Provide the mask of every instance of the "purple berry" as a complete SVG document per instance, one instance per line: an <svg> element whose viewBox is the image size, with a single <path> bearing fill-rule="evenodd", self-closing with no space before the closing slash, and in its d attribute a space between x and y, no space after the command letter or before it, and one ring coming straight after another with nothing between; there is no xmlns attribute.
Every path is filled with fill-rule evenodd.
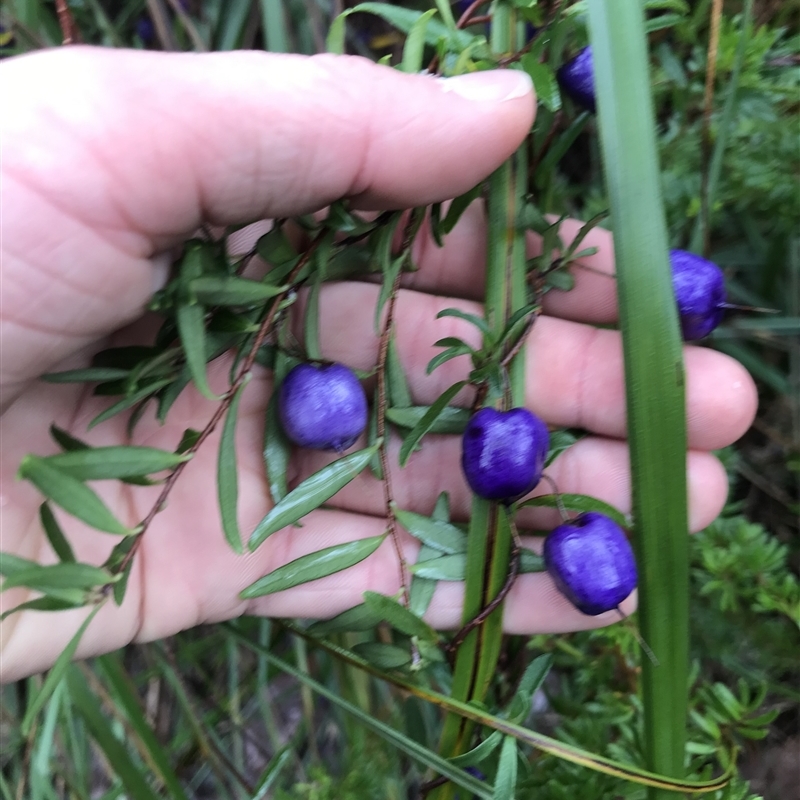
<svg viewBox="0 0 800 800"><path fill-rule="evenodd" d="M623 530L611 518L596 512L586 512L575 519L554 529L547 537L544 544L544 560L548 571L560 592L584 614L595 616L616 608L637 587L637 568L632 548Z"/></svg>
<svg viewBox="0 0 800 800"><path fill-rule="evenodd" d="M462 447L462 467L468 483L475 494L486 499L511 503L530 492L540 481L549 445L549 433L545 424L527 409L517 408L504 412L484 407L471 417L463 434Z"/></svg>
<svg viewBox="0 0 800 800"><path fill-rule="evenodd" d="M723 273L717 265L693 253L676 249L670 251L670 257L674 292L678 308L683 336L684 340L696 340L706 336L720 324L724 312L726 297Z"/></svg>
<svg viewBox="0 0 800 800"><path fill-rule="evenodd" d="M591 46L587 46L576 55L572 60L561 66L557 72L557 79L563 91L578 105L594 113L596 109L596 102L592 50Z"/></svg>
<svg viewBox="0 0 800 800"><path fill-rule="evenodd" d="M355 374L346 366L339 364L316 364L304 363L293 368L286 376L279 390L278 402L280 419L286 435L297 445L311 449L343 451L353 444L366 427L368 414L366 395Z"/></svg>

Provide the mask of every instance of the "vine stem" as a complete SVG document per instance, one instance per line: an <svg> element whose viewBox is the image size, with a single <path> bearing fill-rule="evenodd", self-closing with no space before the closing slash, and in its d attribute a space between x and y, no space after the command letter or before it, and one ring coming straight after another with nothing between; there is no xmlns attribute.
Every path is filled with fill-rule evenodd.
<svg viewBox="0 0 800 800"><path fill-rule="evenodd" d="M253 366L258 352L272 329L281 303L293 289L297 277L310 260L328 231L323 228L316 236L287 277L287 289L276 296L254 339L251 347L231 385L196 441L187 451L188 455L193 456L212 433L230 406L237 392L248 377ZM178 465L168 476L156 501L140 524L138 532L131 548L121 561L115 574L122 574L138 551L144 535L157 515L164 507L171 491L186 466L192 460L190 459Z"/></svg>

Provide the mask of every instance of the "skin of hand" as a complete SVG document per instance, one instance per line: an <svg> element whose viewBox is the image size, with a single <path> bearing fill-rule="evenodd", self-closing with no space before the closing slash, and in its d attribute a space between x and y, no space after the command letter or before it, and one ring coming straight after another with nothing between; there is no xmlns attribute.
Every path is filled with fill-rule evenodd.
<svg viewBox="0 0 800 800"><path fill-rule="evenodd" d="M206 223L220 226L312 212L345 195L363 209L408 208L459 195L490 173L521 143L532 123L535 105L530 83L521 71L498 71L445 80L404 74L353 57L299 57L250 52L205 55L149 53L74 47L10 59L2 64L2 274L0 396L2 550L47 564L56 562L38 522L39 493L14 475L24 454L56 452L47 432L51 421L96 446L127 443L124 418L116 417L86 434L86 424L105 404L80 385L47 385L36 380L41 373L87 365L93 353L112 344L148 342L157 324L142 311L167 274L170 251ZM384 531L382 496L369 474L363 474L335 497L335 508L311 513L301 527L279 531L254 553L236 557L222 538L216 504L216 432L189 465L143 541L122 607L107 603L90 626L77 652L82 657L246 613L296 617L329 617L359 603L365 589L393 594L400 584L391 542L347 572L254 601L242 601L237 594L257 578L303 554ZM590 325L616 319L612 246L610 234L595 229L584 244L601 248L575 271L576 285L570 293L551 292L529 340L527 405L553 426L580 426L590 433L548 469L561 491L591 494L626 511L631 507L620 334ZM455 359L428 376L424 372L437 338L454 335L474 340L474 330L456 318L434 319L440 309L457 306L480 314L485 234L482 208L471 206L441 249L423 235L414 245L419 271L408 277L397 303L398 348L416 403L425 404L466 373L465 359ZM706 526L721 510L727 491L725 471L708 451L731 443L748 428L756 409L753 381L738 363L709 349L686 347L690 529ZM327 357L364 370L375 365L378 350L371 320L378 289L374 284L350 282L327 286L321 301L321 337ZM440 491L449 491L454 518L467 519L471 499L459 468L459 437L431 437L406 469L393 471L395 498L400 507L429 514ZM49 667L88 613L81 609L54 613L26 612L9 616L0 629L2 680L13 680ZM264 412L271 389L270 374L258 371L243 395L237 432L241 528L249 532L270 507L261 454ZM567 631L610 624L617 614L586 618L558 593L546 574L521 575L506 601L505 626L512 633ZM136 443L174 450L185 428L203 429L215 405L187 389L162 427L147 414L134 434ZM159 488L101 482L96 490L125 524L134 525L149 511ZM100 565L117 540L56 511L79 560ZM439 628L459 627L463 586L443 583L438 588L426 619ZM307 451L298 453L289 470L293 484L331 458ZM209 368L212 388L224 390L229 363L222 357ZM521 516L523 526L553 526L553 515L541 511ZM0 594L5 610L26 599L25 589ZM407 559L413 564L417 546L408 536L402 541ZM567 239L580 224L565 223Z"/></svg>

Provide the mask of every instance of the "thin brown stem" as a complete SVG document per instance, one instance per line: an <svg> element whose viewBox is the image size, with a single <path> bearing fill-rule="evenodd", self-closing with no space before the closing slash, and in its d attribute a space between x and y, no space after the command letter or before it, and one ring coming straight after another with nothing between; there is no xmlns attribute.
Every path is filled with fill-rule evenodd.
<svg viewBox="0 0 800 800"><path fill-rule="evenodd" d="M59 24L62 34L62 45L71 45L79 42L79 32L68 4L67 0L56 0L55 4Z"/></svg>
<svg viewBox="0 0 800 800"><path fill-rule="evenodd" d="M248 353L243 361L235 378L219 405L194 444L186 451L188 455L194 455L211 434L230 406L237 392L247 378L255 362L257 354L273 327L280 305L293 287L297 277L310 260L327 232L324 228L315 238L287 277L287 290L276 296L255 337ZM118 574L123 573L138 551L145 533L156 516L165 506L168 497L186 465L188 461L178 465L168 476L156 501L140 525L135 541L117 569Z"/></svg>
<svg viewBox="0 0 800 800"><path fill-rule="evenodd" d="M510 509L507 509L508 520L512 535L512 540L509 571L505 582L498 593L483 609L480 613L458 630L447 647L448 654L453 657L458 649L472 630L481 625L502 603L512 587L519 573L521 545L520 537L511 513Z"/></svg>

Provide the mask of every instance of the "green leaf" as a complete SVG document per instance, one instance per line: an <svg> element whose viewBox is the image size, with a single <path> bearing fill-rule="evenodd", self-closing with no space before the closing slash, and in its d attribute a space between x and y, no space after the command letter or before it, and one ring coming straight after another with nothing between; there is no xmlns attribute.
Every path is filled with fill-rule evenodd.
<svg viewBox="0 0 800 800"><path fill-rule="evenodd" d="M430 374L437 368L448 361L456 357L463 355L473 354L474 350L468 345L462 344L457 346L451 347L435 356L430 360L426 368L426 374Z"/></svg>
<svg viewBox="0 0 800 800"><path fill-rule="evenodd" d="M487 338L491 338L491 330L486 320L476 315L454 308L448 308L439 312L436 316L437 319L447 317L455 317L467 321L479 329Z"/></svg>
<svg viewBox="0 0 800 800"><path fill-rule="evenodd" d="M47 502L40 505L40 520L48 540L53 550L62 562L75 562L75 557L71 547L53 514Z"/></svg>
<svg viewBox="0 0 800 800"><path fill-rule="evenodd" d="M54 373L49 373L42 375L40 379L45 382L52 383L93 382L101 382L119 380L127 378L129 374L129 370L120 368L110 367L91 367L87 368L71 370Z"/></svg>
<svg viewBox="0 0 800 800"><path fill-rule="evenodd" d="M158 797L150 787L146 777L147 771L135 763L130 756L128 743L120 741L100 706L96 697L90 690L78 669L74 667L67 672L67 683L71 701L82 717L92 735L93 741L102 752L113 770L127 791L128 796L140 800L158 800Z"/></svg>
<svg viewBox="0 0 800 800"><path fill-rule="evenodd" d="M174 453L150 447L134 446L110 446L106 447L91 447L59 454L41 459L49 466L80 481L129 478L173 469L180 464L189 460L191 456Z"/></svg>
<svg viewBox="0 0 800 800"><path fill-rule="evenodd" d="M223 530L226 539L236 554L244 553L237 516L238 504L238 466L236 452L235 434L240 398L250 379L246 379L242 383L233 398L225 419L218 452L217 473L217 483L218 499Z"/></svg>
<svg viewBox="0 0 800 800"><path fill-rule="evenodd" d="M561 107L561 96L555 74L550 66L546 63L539 62L537 55L527 54L522 57L520 62L523 69L532 79L535 89L537 101L543 105L552 112L558 111Z"/></svg>
<svg viewBox="0 0 800 800"><path fill-rule="evenodd" d="M14 554L6 552L0 552L0 575L9 576L21 571L31 569L38 566L37 562L28 559L22 558Z"/></svg>
<svg viewBox="0 0 800 800"><path fill-rule="evenodd" d="M517 688L517 692L521 692L531 696L542 686L553 664L553 657L551 653L546 653L532 660L525 670Z"/></svg>
<svg viewBox="0 0 800 800"><path fill-rule="evenodd" d="M410 534L427 545L446 554L465 553L467 548L466 536L460 529L448 522L441 521L412 512L396 508L394 512L397 520Z"/></svg>
<svg viewBox="0 0 800 800"><path fill-rule="evenodd" d="M28 480L36 486L39 491L70 514L80 519L91 527L101 531L127 536L136 533L135 529L127 528L116 518L94 491L75 478L51 466L46 460L29 454L23 460L18 471L19 477Z"/></svg>
<svg viewBox="0 0 800 800"><path fill-rule="evenodd" d="M449 759L451 764L463 768L469 766L477 766L488 758L500 745L504 740L503 735L498 731L493 731L490 735L479 744L471 750L461 755Z"/></svg>
<svg viewBox="0 0 800 800"><path fill-rule="evenodd" d="M402 605L392 598L375 592L367 591L364 595L365 605L384 621L388 622L392 627L409 636L415 636L422 640L433 642L438 641L438 635L430 626L406 607Z"/></svg>
<svg viewBox="0 0 800 800"><path fill-rule="evenodd" d="M520 552L520 559L519 568L520 574L526 574L546 571L546 567L542 556L526 548L522 548Z"/></svg>
<svg viewBox="0 0 800 800"><path fill-rule="evenodd" d="M386 225L382 226L374 233L370 239L373 249L375 260L382 274L382 282L374 313L374 323L376 332L380 332L383 309L390 296L398 274L404 265L406 258L405 253L397 257L392 257L392 246L396 230L399 224L401 217L400 213L395 213Z"/></svg>
<svg viewBox="0 0 800 800"><path fill-rule="evenodd" d="M44 593L49 593L53 590L70 589L88 589L108 584L114 581L114 577L104 569L87 564L71 562L63 562L52 565L37 565L32 568L16 572L5 579L0 587L0 593L14 587L23 586Z"/></svg>
<svg viewBox="0 0 800 800"><path fill-rule="evenodd" d="M428 430L431 434L462 434L470 417L469 409L447 406L442 411ZM429 410L431 406L413 406L400 408L394 407L386 409L386 417L389 422L401 428L411 429L415 427Z"/></svg>
<svg viewBox="0 0 800 800"><path fill-rule="evenodd" d="M364 659L380 669L389 670L401 668L410 664L412 659L409 650L396 645L380 642L362 642L354 646L353 650Z"/></svg>
<svg viewBox="0 0 800 800"><path fill-rule="evenodd" d="M399 453L399 462L401 466L405 466L411 454L425 434L429 432L437 419L449 403L467 383L463 381L459 381L447 389L429 408L410 432L405 437Z"/></svg>
<svg viewBox="0 0 800 800"><path fill-rule="evenodd" d="M289 357L280 350L276 354L273 376L273 391L267 407L266 420L264 435L263 455L272 503L277 503L285 497L288 491L286 475L291 454L291 444L284 432L280 421L278 407L278 389L285 376L294 364Z"/></svg>
<svg viewBox="0 0 800 800"><path fill-rule="evenodd" d="M275 227L259 238L256 246L259 256L266 262L275 268L291 264L299 256L289 241L282 227Z"/></svg>
<svg viewBox="0 0 800 800"><path fill-rule="evenodd" d="M412 575L411 585L409 591L409 609L418 616L423 616L428 609L437 585L436 581L425 578L418 575ZM426 545L422 545L419 550L416 563L419 564L440 558L443 553Z"/></svg>
<svg viewBox="0 0 800 800"><path fill-rule="evenodd" d="M481 182L464 194L456 198L452 201L444 218L436 226L439 237L449 234L455 227L463 214L472 202L476 200L480 195L483 189L484 183Z"/></svg>
<svg viewBox="0 0 800 800"><path fill-rule="evenodd" d="M420 72L422 68L423 62L426 29L431 18L437 13L436 9L430 9L422 14L413 24L410 29L404 45L402 60L400 67L402 71L412 74Z"/></svg>
<svg viewBox="0 0 800 800"><path fill-rule="evenodd" d="M512 736L505 736L501 748L494 791L493 800L514 800L517 780L517 757L518 747L516 739Z"/></svg>
<svg viewBox="0 0 800 800"><path fill-rule="evenodd" d="M440 557L429 561L419 562L409 567L409 571L414 575L432 580L455 581L464 581L466 566L466 554L453 554Z"/></svg>
<svg viewBox="0 0 800 800"><path fill-rule="evenodd" d="M574 276L569 272L563 269L548 271L545 277L545 285L549 287L562 291L570 291L574 288L575 282Z"/></svg>
<svg viewBox="0 0 800 800"><path fill-rule="evenodd" d="M346 632L356 632L372 630L382 621L381 617L364 603L363 603L341 613L333 618L316 622L309 626L308 632L316 636L320 636Z"/></svg>
<svg viewBox="0 0 800 800"><path fill-rule="evenodd" d="M308 478L278 502L256 527L249 540L249 548L252 552L272 533L296 522L311 511L319 507L355 478L367 465L380 446L380 441L376 444L339 459L326 466Z"/></svg>
<svg viewBox="0 0 800 800"><path fill-rule="evenodd" d="M189 295L202 305L225 306L241 306L259 304L284 292L289 287L267 284L236 276L202 276L189 281L187 285Z"/></svg>
<svg viewBox="0 0 800 800"><path fill-rule="evenodd" d="M26 709L20 728L22 735L27 737L38 714L61 681L66 670L69 666L84 633L102 606L100 603L94 607L53 664L39 690L30 700Z"/></svg>
<svg viewBox="0 0 800 800"><path fill-rule="evenodd" d="M549 450L545 462L545 467L549 466L559 456L566 450L578 441L579 437L573 432L567 429L554 430L550 432Z"/></svg>
<svg viewBox="0 0 800 800"><path fill-rule="evenodd" d="M393 408L400 409L411 407L413 403L411 393L406 376L399 357L395 337L391 336L389 341L386 362L386 373L389 403Z"/></svg>
<svg viewBox="0 0 800 800"><path fill-rule="evenodd" d="M176 453L181 454L185 453L190 450L197 442L201 436L201 432L192 428L188 428L184 432L180 441L176 449Z"/></svg>
<svg viewBox="0 0 800 800"><path fill-rule="evenodd" d="M121 412L131 408L148 398L155 395L159 391L174 382L169 378L165 378L150 382L131 394L123 398L94 417L88 425L88 430Z"/></svg>
<svg viewBox="0 0 800 800"><path fill-rule="evenodd" d="M374 2L364 2L348 10L352 13L361 12L370 13L380 17L403 32L408 33L424 12L387 4ZM436 20L430 20L426 28L425 35L425 42L432 46L436 46L440 39L445 39L453 50L459 51L467 47L475 37L471 34L463 31L448 30L447 26Z"/></svg>
<svg viewBox="0 0 800 800"><path fill-rule="evenodd" d="M134 689L130 677L124 668L118 655L112 654L99 657L97 662L103 675L114 693L114 698L124 712L133 730L159 777L163 782L170 798L174 800L187 800L187 797L176 774L171 766L169 752L158 739L151 725L144 715L139 698Z"/></svg>
<svg viewBox="0 0 800 800"><path fill-rule="evenodd" d="M209 388L206 369L205 324L205 309L198 305L181 305L176 311L176 318L181 342L193 382L200 393L208 399L213 400L221 399Z"/></svg>
<svg viewBox="0 0 800 800"><path fill-rule="evenodd" d="M384 534L326 548L301 557L275 570L252 584L240 593L241 599L250 599L285 590L335 573L349 568L364 560L377 550L386 537Z"/></svg>
<svg viewBox="0 0 800 800"><path fill-rule="evenodd" d="M559 501L565 509L581 512L598 512L607 516L623 528L630 528L630 522L623 513L609 504L589 496L578 494L566 494L556 495L550 494L532 498L518 505L521 507L538 507L559 508Z"/></svg>
<svg viewBox="0 0 800 800"><path fill-rule="evenodd" d="M59 591L58 596L48 595L24 602L0 614L0 622L13 614L28 610L52 612L63 610L68 610L81 607L87 604L85 594L82 590L75 590L69 593Z"/></svg>

